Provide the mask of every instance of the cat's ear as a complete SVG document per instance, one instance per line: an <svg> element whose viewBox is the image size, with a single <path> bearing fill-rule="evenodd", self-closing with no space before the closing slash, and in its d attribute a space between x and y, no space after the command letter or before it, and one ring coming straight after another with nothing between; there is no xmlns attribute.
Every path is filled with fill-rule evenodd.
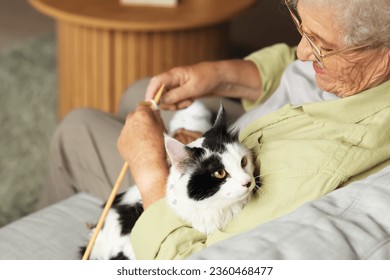
<svg viewBox="0 0 390 280"><path fill-rule="evenodd" d="M215 151L223 152L226 143L230 143L235 141L234 135L231 134L228 130L228 120L227 115L224 108L222 104L221 104L215 121L213 127L208 131L204 135L204 139L203 146Z"/></svg>
<svg viewBox="0 0 390 280"><path fill-rule="evenodd" d="M215 129L221 131L227 131L227 116L224 108L222 104L221 104L215 121L213 126L214 128Z"/></svg>
<svg viewBox="0 0 390 280"><path fill-rule="evenodd" d="M165 140L165 146L167 154L171 164L177 169L182 172L182 165L183 161L189 158L190 156L189 152L187 150L185 145L177 140L165 134L164 136Z"/></svg>
<svg viewBox="0 0 390 280"><path fill-rule="evenodd" d="M228 115L221 102L221 104L214 124L214 130L215 130L225 135L225 137L231 136L230 137L232 142L233 141L237 141L238 139L239 130L237 127L233 127L229 128L228 125L229 120Z"/></svg>

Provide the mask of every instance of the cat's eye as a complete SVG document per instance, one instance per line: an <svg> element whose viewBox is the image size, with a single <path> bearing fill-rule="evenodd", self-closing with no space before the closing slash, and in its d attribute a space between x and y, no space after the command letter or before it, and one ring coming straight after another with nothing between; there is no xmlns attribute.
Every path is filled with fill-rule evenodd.
<svg viewBox="0 0 390 280"><path fill-rule="evenodd" d="M247 157L244 156L241 161L241 167L243 167L243 168L248 164L248 160Z"/></svg>
<svg viewBox="0 0 390 280"><path fill-rule="evenodd" d="M218 179L224 179L227 175L227 171L226 173L225 169L220 169L216 171L213 174L214 177Z"/></svg>

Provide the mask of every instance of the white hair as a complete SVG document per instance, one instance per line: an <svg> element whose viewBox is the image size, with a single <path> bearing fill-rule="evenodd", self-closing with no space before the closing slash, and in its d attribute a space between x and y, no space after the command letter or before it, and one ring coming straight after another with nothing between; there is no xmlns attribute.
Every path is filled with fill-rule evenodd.
<svg viewBox="0 0 390 280"><path fill-rule="evenodd" d="M384 46L390 48L390 0L291 0L290 3L293 7L297 6L298 1L307 5L323 7L334 11L335 20L342 29L343 44L347 47L369 44L375 46Z"/></svg>

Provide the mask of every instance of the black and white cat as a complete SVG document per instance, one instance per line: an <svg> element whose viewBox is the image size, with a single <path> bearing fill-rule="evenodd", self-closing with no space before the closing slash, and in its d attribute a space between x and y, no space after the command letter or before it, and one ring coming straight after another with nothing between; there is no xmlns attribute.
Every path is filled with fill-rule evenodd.
<svg viewBox="0 0 390 280"><path fill-rule="evenodd" d="M259 186L258 177L254 176L255 168L253 163L251 151L244 147L238 140L238 132L228 131L225 109L221 106L213 127L204 134L204 136L187 145L183 144L167 135L165 137L165 146L171 166L166 186L166 200L169 205L180 217L194 228L207 235L218 229L224 228L241 210L246 204L254 192ZM135 186L117 196L108 214L103 227L98 236L89 259L135 259L129 236L136 221L143 211L139 191Z"/></svg>

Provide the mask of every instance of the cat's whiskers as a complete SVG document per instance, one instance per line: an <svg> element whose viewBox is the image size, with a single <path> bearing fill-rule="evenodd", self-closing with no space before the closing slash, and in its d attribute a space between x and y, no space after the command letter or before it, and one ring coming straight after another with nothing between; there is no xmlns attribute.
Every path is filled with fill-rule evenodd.
<svg viewBox="0 0 390 280"><path fill-rule="evenodd" d="M255 188L258 189L261 187L261 183L260 178L262 176L258 175L257 176L253 176L253 178L255 182Z"/></svg>
<svg viewBox="0 0 390 280"><path fill-rule="evenodd" d="M261 195L264 199L265 200L269 199L267 197L267 195L261 187L259 185L259 188L258 188L256 193L260 196Z"/></svg>
<svg viewBox="0 0 390 280"><path fill-rule="evenodd" d="M255 183L254 188L256 191L260 189L262 187L260 185Z"/></svg>

